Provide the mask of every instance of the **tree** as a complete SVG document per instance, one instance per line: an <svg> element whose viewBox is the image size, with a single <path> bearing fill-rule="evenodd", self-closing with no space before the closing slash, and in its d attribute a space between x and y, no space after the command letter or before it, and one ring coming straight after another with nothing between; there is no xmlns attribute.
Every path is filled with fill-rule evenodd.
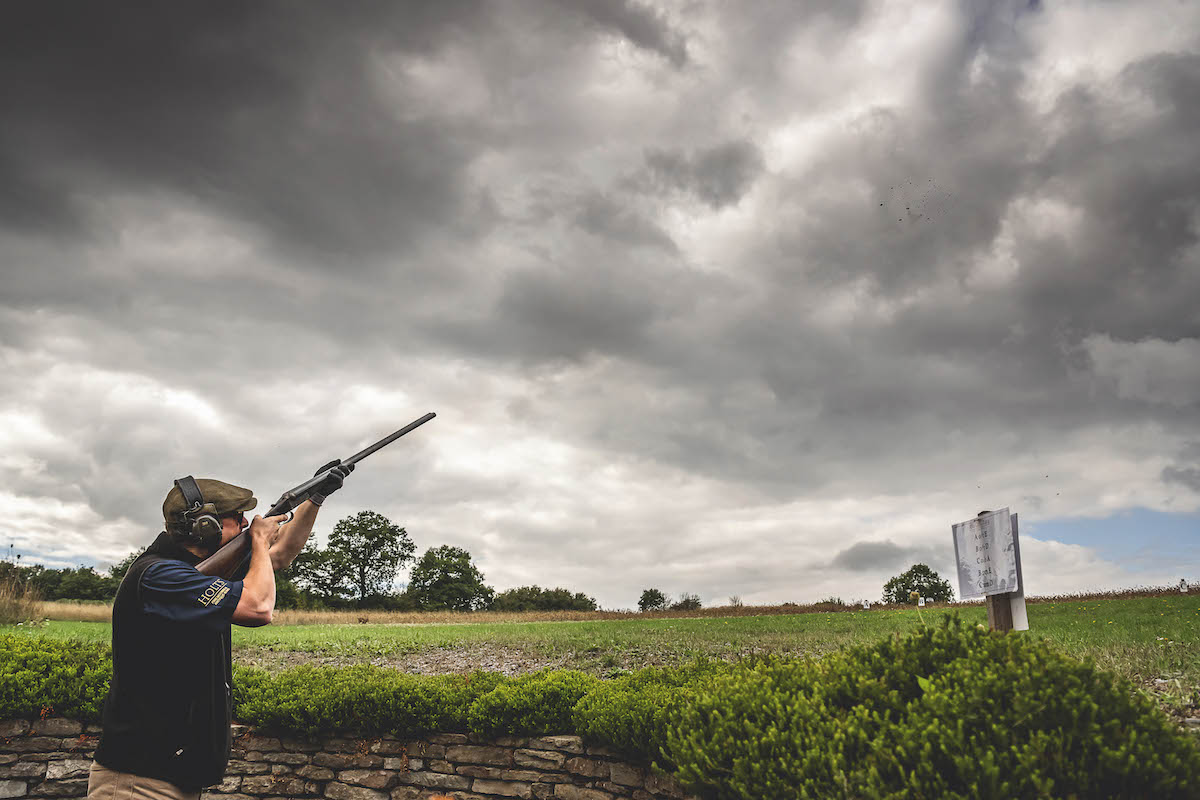
<svg viewBox="0 0 1200 800"><path fill-rule="evenodd" d="M329 566L340 569L360 601L371 595L390 593L395 579L401 567L412 560L415 547L403 527L394 524L383 515L368 510L339 520L330 536L326 550L334 554L330 558L335 560ZM339 558L345 561L343 565L336 562Z"/></svg>
<svg viewBox="0 0 1200 800"><path fill-rule="evenodd" d="M63 577L59 585L59 598L64 599L91 600L105 600L115 596L117 585L111 578L99 574L91 567L81 566L75 569L62 569Z"/></svg>
<svg viewBox="0 0 1200 800"><path fill-rule="evenodd" d="M916 602L911 599L911 593L916 592L919 597L925 597L941 602L950 602L953 598L952 590L948 581L941 579L937 573L925 564L919 562L902 574L894 577L884 585L883 603L905 603Z"/></svg>
<svg viewBox="0 0 1200 800"><path fill-rule="evenodd" d="M310 538L301 552L296 557L286 570L280 573L283 579L292 581L306 593L323 601L342 600L349 594L349 564L342 553L317 547L314 540Z"/></svg>
<svg viewBox="0 0 1200 800"><path fill-rule="evenodd" d="M114 596L118 584L110 577L100 575L91 567L55 569L36 565L28 568L21 568L26 580L44 600L107 600Z"/></svg>
<svg viewBox="0 0 1200 800"><path fill-rule="evenodd" d="M433 610L440 609L465 611L483 609L490 605L494 596L494 591L483 583L483 576L473 564L469 552L462 548L450 546L441 546L427 550L413 568L406 594L419 608Z"/></svg>
<svg viewBox="0 0 1200 800"><path fill-rule="evenodd" d="M144 553L146 548L142 548L133 552L128 555L121 561L113 565L108 572L109 577L112 578L116 586L120 584L128 570L132 565L134 561Z"/></svg>
<svg viewBox="0 0 1200 800"><path fill-rule="evenodd" d="M294 581L281 575L276 575L276 599L275 608L280 609L294 609L303 607L305 600L299 588Z"/></svg>
<svg viewBox="0 0 1200 800"><path fill-rule="evenodd" d="M665 610L668 604L666 594L655 588L650 588L643 591L639 600L638 605L640 611L644 611Z"/></svg>
<svg viewBox="0 0 1200 800"><path fill-rule="evenodd" d="M564 588L546 589L533 585L507 590L498 594L490 606L491 610L504 611L593 611L597 609L596 600L582 593L573 594Z"/></svg>

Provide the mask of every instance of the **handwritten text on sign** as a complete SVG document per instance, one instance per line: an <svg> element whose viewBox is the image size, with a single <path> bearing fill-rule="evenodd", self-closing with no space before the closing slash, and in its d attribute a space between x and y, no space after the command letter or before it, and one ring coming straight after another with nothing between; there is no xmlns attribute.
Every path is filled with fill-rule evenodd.
<svg viewBox="0 0 1200 800"><path fill-rule="evenodd" d="M960 597L966 599L1017 591L1019 587L1016 547L1009 510L1005 508L952 526L958 570Z"/></svg>

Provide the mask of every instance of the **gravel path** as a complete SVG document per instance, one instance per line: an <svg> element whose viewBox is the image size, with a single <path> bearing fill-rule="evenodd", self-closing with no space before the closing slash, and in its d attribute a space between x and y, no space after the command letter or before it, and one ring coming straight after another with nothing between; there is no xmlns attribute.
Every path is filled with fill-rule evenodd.
<svg viewBox="0 0 1200 800"><path fill-rule="evenodd" d="M431 648L412 653L402 653L356 659L353 663L365 663L393 668L412 674L432 675L437 674L459 674L482 670L501 673L508 676L526 674L549 668L578 667L578 658L572 653L555 658L540 656L521 649L496 646L486 642L450 648ZM261 667L273 673L302 664L340 666L349 663L344 656L323 653L278 651L255 648L242 648L235 652L235 661L241 665Z"/></svg>

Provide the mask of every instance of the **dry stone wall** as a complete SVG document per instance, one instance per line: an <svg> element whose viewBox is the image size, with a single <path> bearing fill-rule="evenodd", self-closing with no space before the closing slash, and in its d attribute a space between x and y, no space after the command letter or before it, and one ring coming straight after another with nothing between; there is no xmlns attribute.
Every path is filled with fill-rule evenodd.
<svg viewBox="0 0 1200 800"><path fill-rule="evenodd" d="M332 800L420 800L443 795L460 800L498 800L502 798L531 798L535 800L676 800L685 797L675 782L643 765L629 763L605 748L586 746L578 736L506 737L490 740L458 734L441 734L406 740L383 738L357 739L336 738L313 742L261 735L246 726L234 725L234 750L224 783L203 793L205 800L275 800L279 798L328 798ZM0 722L0 798L64 798L85 796L92 755L99 738L99 728L68 719L52 718L37 721L13 720Z"/></svg>

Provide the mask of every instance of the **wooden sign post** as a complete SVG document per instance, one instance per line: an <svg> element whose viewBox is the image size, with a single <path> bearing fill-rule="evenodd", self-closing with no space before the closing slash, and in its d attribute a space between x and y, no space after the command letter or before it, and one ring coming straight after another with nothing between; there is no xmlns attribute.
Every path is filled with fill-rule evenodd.
<svg viewBox="0 0 1200 800"><path fill-rule="evenodd" d="M982 511L975 518L952 526L961 599L986 598L989 627L996 631L1028 630L1028 621L1024 599L1024 585L1020 555L1017 517L1006 508L996 512Z"/></svg>

